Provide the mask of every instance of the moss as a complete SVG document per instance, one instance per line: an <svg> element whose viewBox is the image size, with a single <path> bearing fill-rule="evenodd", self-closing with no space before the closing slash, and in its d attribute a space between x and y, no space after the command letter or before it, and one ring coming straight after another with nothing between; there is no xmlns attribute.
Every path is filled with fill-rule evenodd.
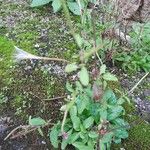
<svg viewBox="0 0 150 150"><path fill-rule="evenodd" d="M34 48L35 42L37 38L37 33L33 31L31 32L27 32L19 33L17 34L15 40L14 38L14 43L19 47L26 51L30 52L34 54L36 54L36 49Z"/></svg>
<svg viewBox="0 0 150 150"><path fill-rule="evenodd" d="M76 44L71 41L72 42L68 42L66 46L66 50L67 49L63 54L64 58L70 61L73 61L73 55L78 54L78 49L77 44Z"/></svg>
<svg viewBox="0 0 150 150"><path fill-rule="evenodd" d="M6 34L7 32L7 28L3 27L5 26L0 26L0 36L2 36Z"/></svg>
<svg viewBox="0 0 150 150"><path fill-rule="evenodd" d="M135 108L132 103L130 106L129 104L125 104L125 108L126 112L125 120L126 120L130 123L131 127L129 131L129 137L127 139L123 140L121 144L119 145L113 145L112 149L116 150L120 150L122 147L128 150L148 150L150 146L150 128L149 124L143 121L140 117L135 114Z"/></svg>
<svg viewBox="0 0 150 150"><path fill-rule="evenodd" d="M8 70L13 63L12 56L14 52L14 47L12 43L13 42L11 42L7 39L4 37L0 36L0 76L2 79L4 75L5 75L10 71Z"/></svg>

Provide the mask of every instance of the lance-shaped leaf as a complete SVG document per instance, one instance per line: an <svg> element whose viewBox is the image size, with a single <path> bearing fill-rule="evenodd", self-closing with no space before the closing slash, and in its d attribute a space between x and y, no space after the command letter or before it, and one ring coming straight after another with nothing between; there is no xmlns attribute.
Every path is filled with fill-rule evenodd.
<svg viewBox="0 0 150 150"><path fill-rule="evenodd" d="M76 64L72 63L73 64L68 64L65 68L65 72L68 73L70 73L77 70L78 68L78 66Z"/></svg>
<svg viewBox="0 0 150 150"><path fill-rule="evenodd" d="M47 4L51 1L53 0L32 0L32 2L30 6L32 7L36 7L41 6Z"/></svg>
<svg viewBox="0 0 150 150"><path fill-rule="evenodd" d="M80 72L79 73L79 78L81 83L85 86L87 86L89 83L89 74L86 67L82 67Z"/></svg>
<svg viewBox="0 0 150 150"><path fill-rule="evenodd" d="M118 81L117 77L112 74L108 72L109 73L105 73L103 76L103 79L107 81Z"/></svg>

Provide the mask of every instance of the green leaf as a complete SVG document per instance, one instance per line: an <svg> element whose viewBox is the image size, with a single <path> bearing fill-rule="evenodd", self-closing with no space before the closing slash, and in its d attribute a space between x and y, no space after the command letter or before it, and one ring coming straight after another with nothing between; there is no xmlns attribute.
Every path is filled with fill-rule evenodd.
<svg viewBox="0 0 150 150"><path fill-rule="evenodd" d="M63 105L62 107L61 105L60 111L64 111L65 112L67 108L67 105Z"/></svg>
<svg viewBox="0 0 150 150"><path fill-rule="evenodd" d="M73 106L70 110L70 114L71 120L73 124L73 128L77 131L79 130L80 126L80 120L78 116L77 118L77 110L76 106Z"/></svg>
<svg viewBox="0 0 150 150"><path fill-rule="evenodd" d="M80 82L78 81L76 81L76 90L80 92L83 92L83 88Z"/></svg>
<svg viewBox="0 0 150 150"><path fill-rule="evenodd" d="M107 101L109 105L116 105L117 103L117 99L113 91L112 90L111 96Z"/></svg>
<svg viewBox="0 0 150 150"><path fill-rule="evenodd" d="M105 144L104 144L102 140L100 140L99 143L100 150L106 150Z"/></svg>
<svg viewBox="0 0 150 150"><path fill-rule="evenodd" d="M94 149L89 146L87 146L82 142L76 142L71 145L75 146L77 149L82 150L92 150Z"/></svg>
<svg viewBox="0 0 150 150"><path fill-rule="evenodd" d="M100 68L100 74L104 74L106 70L106 65L104 63Z"/></svg>
<svg viewBox="0 0 150 150"><path fill-rule="evenodd" d="M117 129L114 133L117 138L120 138L124 139L128 137L128 132L124 129Z"/></svg>
<svg viewBox="0 0 150 150"><path fill-rule="evenodd" d="M78 68L78 66L76 64L72 63L73 64L68 64L65 68L65 72L68 73L70 73L77 70Z"/></svg>
<svg viewBox="0 0 150 150"><path fill-rule="evenodd" d="M95 140L91 139L89 139L87 144L89 144L87 145L92 148L90 149L92 150L96 149L94 148L95 146L95 142L96 144Z"/></svg>
<svg viewBox="0 0 150 150"><path fill-rule="evenodd" d="M53 0L52 5L54 12L54 13L58 12L61 8L62 7L61 0Z"/></svg>
<svg viewBox="0 0 150 150"><path fill-rule="evenodd" d="M76 106L72 106L72 108L70 110L70 116L72 117L77 116L77 107Z"/></svg>
<svg viewBox="0 0 150 150"><path fill-rule="evenodd" d="M81 96L78 97L76 101L78 110L79 115L80 114L82 114L82 113L87 106L89 102L87 101L89 100L85 99L85 97L81 95Z"/></svg>
<svg viewBox="0 0 150 150"><path fill-rule="evenodd" d="M78 46L81 47L82 47L83 43L83 40L79 34L75 34L74 37Z"/></svg>
<svg viewBox="0 0 150 150"><path fill-rule="evenodd" d="M76 15L80 15L80 9L78 4L76 3L78 2L69 2L67 3L70 10L70 11Z"/></svg>
<svg viewBox="0 0 150 150"><path fill-rule="evenodd" d="M67 81L66 86L67 90L72 93L74 92L74 89L73 89L71 84Z"/></svg>
<svg viewBox="0 0 150 150"><path fill-rule="evenodd" d="M106 101L111 98L113 91L111 90L107 90L104 92L103 99L105 101Z"/></svg>
<svg viewBox="0 0 150 150"><path fill-rule="evenodd" d="M57 129L57 125L53 126L53 127L49 135L51 143L54 147L54 148L58 148L58 137L59 133Z"/></svg>
<svg viewBox="0 0 150 150"><path fill-rule="evenodd" d="M120 115L124 110L125 109L121 106L113 106L115 107L110 107L112 108L107 111L109 111L108 116L109 117L107 117L109 121L110 121L120 116Z"/></svg>
<svg viewBox="0 0 150 150"><path fill-rule="evenodd" d="M83 124L86 129L93 125L94 121L93 117L91 117L87 118L86 120L84 120Z"/></svg>
<svg viewBox="0 0 150 150"><path fill-rule="evenodd" d="M107 110L102 108L101 110L100 108L100 119L103 120L107 120Z"/></svg>
<svg viewBox="0 0 150 150"><path fill-rule="evenodd" d="M124 99L130 104L131 103L129 98L127 96L123 96Z"/></svg>
<svg viewBox="0 0 150 150"><path fill-rule="evenodd" d="M80 118L78 117L74 117L72 120L73 124L73 128L77 131L79 131L80 125Z"/></svg>
<svg viewBox="0 0 150 150"><path fill-rule="evenodd" d="M120 139L116 138L112 140L117 144L121 143L121 139L119 138Z"/></svg>
<svg viewBox="0 0 150 150"><path fill-rule="evenodd" d="M130 127L129 126L129 124L124 120L120 118L115 118L117 119L113 120L113 124L114 123L117 125L122 126L120 127L124 126L126 128Z"/></svg>
<svg viewBox="0 0 150 150"><path fill-rule="evenodd" d="M38 131L41 136L45 136L44 135L40 127L38 127Z"/></svg>
<svg viewBox="0 0 150 150"><path fill-rule="evenodd" d="M71 144L75 142L79 137L80 136L80 132L77 132L73 133L70 137L69 144Z"/></svg>
<svg viewBox="0 0 150 150"><path fill-rule="evenodd" d="M80 135L82 135L82 133L86 133L87 132L84 126L82 125L84 124L80 124L80 131L81 131ZM81 138L82 138L82 137L81 136Z"/></svg>
<svg viewBox="0 0 150 150"><path fill-rule="evenodd" d="M106 133L103 137L102 139L103 143L107 143L112 141L112 138L114 134L113 132L108 132L110 133Z"/></svg>
<svg viewBox="0 0 150 150"><path fill-rule="evenodd" d="M116 78L113 74L109 73L105 73L103 76L103 79L107 81L118 81L117 76Z"/></svg>
<svg viewBox="0 0 150 150"><path fill-rule="evenodd" d="M46 121L44 119L37 117L39 118L32 118L32 120L30 115L29 120L29 125L37 126L41 126L46 124Z"/></svg>
<svg viewBox="0 0 150 150"><path fill-rule="evenodd" d="M79 73L79 78L81 83L85 86L87 86L89 83L89 74L86 68L84 67L82 67L80 72Z"/></svg>
<svg viewBox="0 0 150 150"><path fill-rule="evenodd" d="M30 6L32 7L36 7L41 6L47 4L51 1L53 0L32 0L32 2Z"/></svg>
<svg viewBox="0 0 150 150"><path fill-rule="evenodd" d="M90 138L96 138L100 135L98 133L94 131L90 131L88 135L89 135Z"/></svg>
<svg viewBox="0 0 150 150"><path fill-rule="evenodd" d="M117 104L117 100L115 95L113 91L109 89L110 90L107 90L104 92L103 99L105 102L106 100L109 105L113 105Z"/></svg>
<svg viewBox="0 0 150 150"><path fill-rule="evenodd" d="M122 97L118 99L117 102L118 105L122 105L125 101Z"/></svg>

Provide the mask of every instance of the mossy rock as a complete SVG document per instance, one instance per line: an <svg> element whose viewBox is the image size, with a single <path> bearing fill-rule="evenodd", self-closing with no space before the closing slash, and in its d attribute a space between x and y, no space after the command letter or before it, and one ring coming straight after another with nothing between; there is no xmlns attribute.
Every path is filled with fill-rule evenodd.
<svg viewBox="0 0 150 150"><path fill-rule="evenodd" d="M120 150L120 148L123 148L127 150L148 150L150 146L150 124L149 124L142 119L141 117L134 114L135 112L135 108L133 104L129 105L130 104L125 104L125 108L126 112L125 120L127 120L131 125L131 127L129 131L129 135L128 139L123 140L121 144L117 145L113 145L112 148L114 150Z"/></svg>

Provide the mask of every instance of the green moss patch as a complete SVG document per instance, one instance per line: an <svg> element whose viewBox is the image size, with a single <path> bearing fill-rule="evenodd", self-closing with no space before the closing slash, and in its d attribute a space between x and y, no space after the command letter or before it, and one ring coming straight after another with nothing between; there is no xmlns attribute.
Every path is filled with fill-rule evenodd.
<svg viewBox="0 0 150 150"><path fill-rule="evenodd" d="M13 42L11 42L7 39L4 37L0 36L0 76L1 76L5 75L8 71L8 67L9 69L13 62L12 57L12 56L14 52L14 47L12 43Z"/></svg>
<svg viewBox="0 0 150 150"><path fill-rule="evenodd" d="M134 113L135 113L135 107L133 105L125 104L125 108L127 115L125 117L126 120L130 123L131 127L129 131L129 137L125 140L119 145L113 145L113 150L120 150L120 148L123 148L127 150L148 150L150 146L150 124L147 123Z"/></svg>

